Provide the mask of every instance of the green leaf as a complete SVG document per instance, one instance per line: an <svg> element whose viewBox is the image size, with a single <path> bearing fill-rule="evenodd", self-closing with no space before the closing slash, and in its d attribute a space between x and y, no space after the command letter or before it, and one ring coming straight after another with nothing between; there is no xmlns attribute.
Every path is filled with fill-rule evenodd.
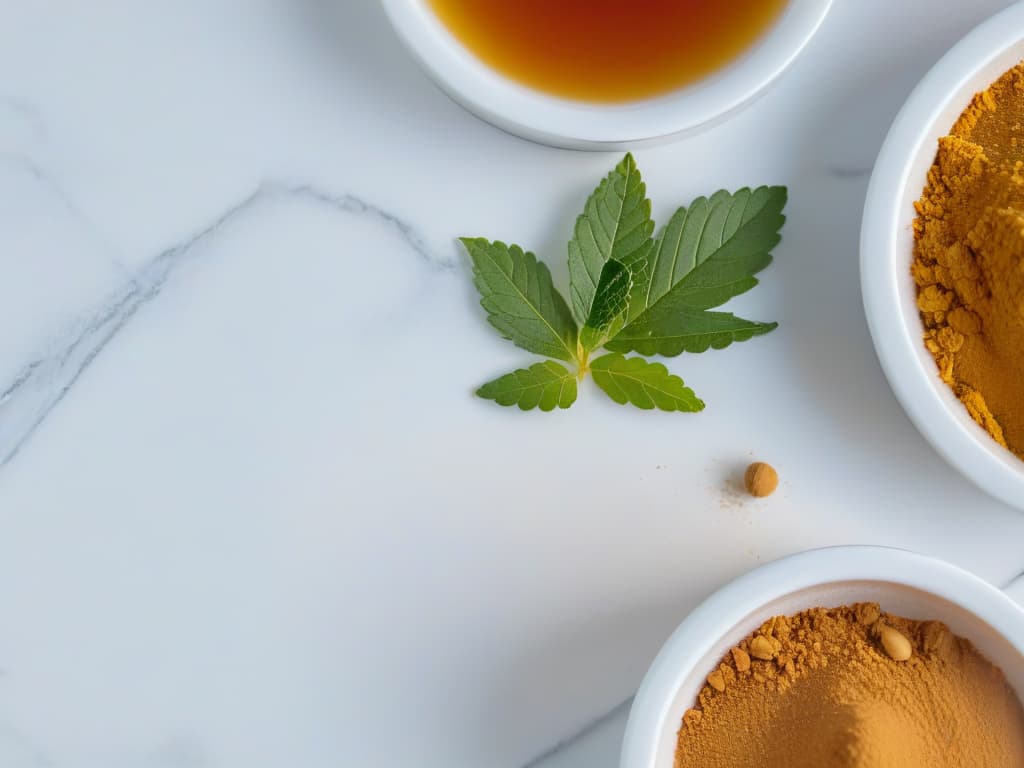
<svg viewBox="0 0 1024 768"><path fill-rule="evenodd" d="M665 366L659 363L651 363L639 357L627 358L620 354L607 354L592 361L591 369L595 382L618 404L630 403L642 409L649 410L655 408L665 411L697 412L704 409L704 403L685 385L681 378L669 373Z"/></svg>
<svg viewBox="0 0 1024 768"><path fill-rule="evenodd" d="M504 406L516 405L524 411L539 407L543 411L551 411L556 407L564 409L570 407L577 398L577 377L561 365L552 361L544 361L533 365L528 369L519 369L484 385L477 391L477 395L483 398L493 400Z"/></svg>
<svg viewBox="0 0 1024 768"><path fill-rule="evenodd" d="M634 283L625 327L605 346L612 351L673 356L685 351L701 352L711 348L718 349L771 331L777 324L747 321L727 313L705 312L754 287L758 281L752 276L771 263L771 251L781 239L779 232L786 218L782 214L787 195L785 187L762 187L755 190L743 189L733 194L718 192L709 199L699 198L687 209L679 209L657 238L642 268L634 270Z"/></svg>
<svg viewBox="0 0 1024 768"><path fill-rule="evenodd" d="M585 323L590 314L604 264L612 258L629 268L635 263L643 263L650 246L654 225L650 218L651 204L645 196L646 189L631 153L627 154L612 172L604 179L587 200L583 214L577 218L573 237L569 244L570 295L574 313L581 324Z"/></svg>
<svg viewBox="0 0 1024 768"><path fill-rule="evenodd" d="M590 314L580 334L580 341L585 350L589 351L599 346L607 337L611 328L622 316L628 308L632 279L629 269L614 259L604 265L595 295Z"/></svg>
<svg viewBox="0 0 1024 768"><path fill-rule="evenodd" d="M698 309L680 308L672 319L672 323L665 323L661 329L644 329L642 333L633 326L628 327L604 346L609 350L623 352L634 351L644 355L659 355L674 357L684 352L699 353L712 349L722 349L735 342L740 342L769 333L779 325L775 322L767 323L747 320L726 312L711 312Z"/></svg>
<svg viewBox="0 0 1024 768"><path fill-rule="evenodd" d="M481 304L488 313L488 320L503 336L522 348L535 353L567 361L575 361L577 354L577 326L565 301L554 287L548 268L532 254L515 245L509 246L499 241L490 242L482 238L461 238L473 262L475 283L482 297Z"/></svg>

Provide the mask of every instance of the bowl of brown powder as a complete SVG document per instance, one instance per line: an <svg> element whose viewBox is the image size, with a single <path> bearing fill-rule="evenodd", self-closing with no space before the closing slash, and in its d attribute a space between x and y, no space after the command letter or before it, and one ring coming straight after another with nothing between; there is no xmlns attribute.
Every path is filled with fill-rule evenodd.
<svg viewBox="0 0 1024 768"><path fill-rule="evenodd" d="M990 494L1024 510L1024 62L1024 5L1017 4L986 21L950 50L917 87L894 122L877 161L866 199L861 241L861 272L866 314L881 364L899 401L920 431L952 465Z"/></svg>
<svg viewBox="0 0 1024 768"><path fill-rule="evenodd" d="M995 587L948 563L901 550L873 547L836 547L794 555L750 572L709 598L680 625L655 659L634 700L623 744L621 768L819 768L955 767L1014 768L1024 765L1024 611Z"/></svg>

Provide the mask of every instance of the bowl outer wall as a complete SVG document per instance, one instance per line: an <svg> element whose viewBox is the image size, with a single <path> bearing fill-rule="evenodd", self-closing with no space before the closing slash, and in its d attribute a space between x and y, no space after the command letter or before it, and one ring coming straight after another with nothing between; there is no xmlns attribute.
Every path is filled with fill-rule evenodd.
<svg viewBox="0 0 1024 768"><path fill-rule="evenodd" d="M914 201L919 198L935 156L937 139L946 134L976 92L982 90L1024 57L1024 3L1012 6L982 23L952 48L919 83L895 119L877 159L867 193L861 233L861 281L866 317L880 363L900 404L922 435L958 471L991 495L1018 509L1024 509L1024 462L997 444L970 416L948 386L939 378L936 365L923 343L923 325L916 306L916 288L910 272L913 244Z"/></svg>
<svg viewBox="0 0 1024 768"><path fill-rule="evenodd" d="M594 105L550 96L510 80L479 61L437 19L426 0L382 0L384 8L403 43L435 83L454 100L484 120L508 132L541 143L564 148L610 151L666 141L714 124L749 103L784 72L808 44L827 15L833 0L791 0L776 25L746 52L717 73L689 87L658 98L616 105Z"/></svg>
<svg viewBox="0 0 1024 768"><path fill-rule="evenodd" d="M677 733L684 710L692 704L705 676L728 647L775 614L764 607L787 596L798 596L786 609L790 611L816 607L823 593L849 603L852 594L864 594L864 599L883 599L883 608L895 607L894 612L912 613L915 600L929 611L938 601L950 603L953 616L958 610L964 614L949 623L955 632L969 637L989 658L1001 665L1018 692L1024 690L1024 610L1005 594L979 578L949 563L903 550L871 546L850 546L819 549L790 556L748 572L709 597L680 624L656 657L642 683L632 705L622 746L620 768L671 768ZM910 615L917 619L942 618L930 615ZM895 606L885 595L899 596ZM679 693L690 688L693 698Z"/></svg>

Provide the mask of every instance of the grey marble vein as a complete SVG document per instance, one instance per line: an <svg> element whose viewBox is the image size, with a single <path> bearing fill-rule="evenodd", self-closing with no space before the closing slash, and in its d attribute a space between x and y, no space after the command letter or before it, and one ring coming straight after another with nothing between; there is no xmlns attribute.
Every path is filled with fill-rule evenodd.
<svg viewBox="0 0 1024 768"><path fill-rule="evenodd" d="M77 216L81 216L63 189L39 164L27 156L15 154L9 154L8 160L12 167L20 168L39 184L44 187L56 197L66 210Z"/></svg>
<svg viewBox="0 0 1024 768"><path fill-rule="evenodd" d="M33 135L40 140L45 140L49 137L46 125L39 110L31 103L10 93L0 91L0 105L4 106L10 112L16 115L26 124Z"/></svg>
<svg viewBox="0 0 1024 768"><path fill-rule="evenodd" d="M869 176L872 170L870 167L856 167L834 166L827 170L833 177L841 179L859 179Z"/></svg>
<svg viewBox="0 0 1024 768"><path fill-rule="evenodd" d="M7 148L0 148L0 161L14 171L26 175L58 202L65 212L96 238L99 247L109 252L112 262L117 268L124 270L118 249L110 238L97 227L78 207L60 183L33 155L38 153L39 147L50 144L50 137L46 122L37 108L31 103L0 91L0 116L5 110L13 115L26 127L36 146L36 153L27 150L17 151Z"/></svg>
<svg viewBox="0 0 1024 768"><path fill-rule="evenodd" d="M51 768L55 763L50 758L35 742L19 729L6 722L0 722L0 758L10 758L17 759L19 768Z"/></svg>
<svg viewBox="0 0 1024 768"><path fill-rule="evenodd" d="M580 742L593 733L617 718L625 716L632 704L634 697L631 695L601 715L590 721L577 731L563 739L525 764L521 768L540 768Z"/></svg>
<svg viewBox="0 0 1024 768"><path fill-rule="evenodd" d="M127 273L120 250L116 247L110 237L103 233L87 215L80 210L54 177L28 155L14 153L0 154L0 160L4 160L10 167L25 174L57 201L69 217L73 219L91 236L95 238L98 247L109 254L112 264L121 271Z"/></svg>
<svg viewBox="0 0 1024 768"><path fill-rule="evenodd" d="M0 392L0 405L2 405L29 379L36 368L38 368L42 361L37 360L29 364L20 372L3 392Z"/></svg>
<svg viewBox="0 0 1024 768"><path fill-rule="evenodd" d="M1024 570L1012 578L1004 585L1001 588L1024 605Z"/></svg>
<svg viewBox="0 0 1024 768"><path fill-rule="evenodd" d="M410 223L378 206L351 194L337 196L331 195L313 186L304 185L284 188L284 193L316 201L349 213L369 215L394 228L410 248L430 264L442 269L450 270L456 268L457 262L454 257L445 257L431 250L424 239Z"/></svg>
<svg viewBox="0 0 1024 768"><path fill-rule="evenodd" d="M308 201L348 214L370 216L395 229L406 245L426 262L437 269L450 270L456 268L456 259L432 252L414 226L400 217L351 194L335 195L311 185L292 186L272 182L263 184L249 195L232 205L211 222L187 239L164 250L135 272L74 330L52 345L52 350L25 364L9 383L0 385L0 469L11 461L99 355L141 308L157 297L174 271L192 254L198 245L263 201L289 198Z"/></svg>

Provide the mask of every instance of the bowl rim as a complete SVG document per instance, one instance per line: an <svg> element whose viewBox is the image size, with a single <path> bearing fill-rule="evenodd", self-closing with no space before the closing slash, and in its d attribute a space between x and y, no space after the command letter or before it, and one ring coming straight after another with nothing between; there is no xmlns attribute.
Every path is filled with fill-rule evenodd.
<svg viewBox="0 0 1024 768"><path fill-rule="evenodd" d="M946 384L939 379L935 364L923 343L923 328L916 305L916 291L910 273L910 260L899 244L904 229L913 223L905 218L909 210L903 205L913 167L922 161L922 152L934 157L935 148L926 141L956 102L991 84L993 77L979 86L979 76L1024 41L1024 4L1017 4L988 18L953 46L921 80L896 117L878 155L866 195L860 242L861 287L867 322L881 366L901 406L922 435L948 463L989 494L1018 509L1024 509L1024 462L995 442L972 418ZM951 120L938 135L945 135L952 126Z"/></svg>
<svg viewBox="0 0 1024 768"><path fill-rule="evenodd" d="M789 0L779 19L745 53L718 72L693 85L658 98L621 104L591 104L551 96L520 84L491 69L468 51L436 17L427 0L383 0L383 7L401 40L428 74L453 99L483 119L508 132L546 144L568 148L608 150L662 141L709 125L744 106L785 72L813 37L827 15L833 0Z"/></svg>
<svg viewBox="0 0 1024 768"><path fill-rule="evenodd" d="M656 765L659 743L677 694L697 664L723 635L763 605L800 590L837 582L858 581L888 582L927 592L962 607L982 620L1024 656L1024 609L1002 591L977 576L951 563L902 549L870 545L851 545L821 548L790 555L747 572L711 595L684 619L661 648L640 685L629 714L622 746L620 768L663 768Z"/></svg>

